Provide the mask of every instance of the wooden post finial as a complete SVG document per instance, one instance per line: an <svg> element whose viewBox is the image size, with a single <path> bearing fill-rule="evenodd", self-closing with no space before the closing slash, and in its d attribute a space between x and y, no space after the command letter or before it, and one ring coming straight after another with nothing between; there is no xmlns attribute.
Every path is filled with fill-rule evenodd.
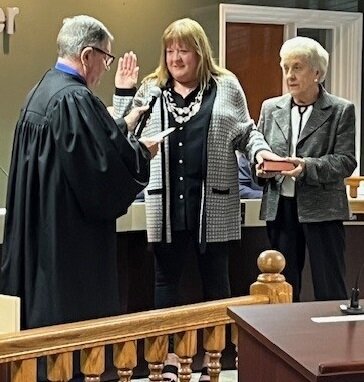
<svg viewBox="0 0 364 382"><path fill-rule="evenodd" d="M279 251L273 250L267 250L262 252L259 256L257 260L257 264L259 269L262 273L262 274L258 276L258 280L264 282L280 282L285 281L285 277L281 273L285 266L286 262L284 256Z"/></svg>
<svg viewBox="0 0 364 382"><path fill-rule="evenodd" d="M272 303L292 302L292 286L286 282L283 274L281 274L285 266L286 262L284 256L279 251L273 250L266 250L260 254L257 260L258 267L262 273L258 276L257 281L250 286L250 295L259 294L263 294L268 295L271 304Z"/></svg>

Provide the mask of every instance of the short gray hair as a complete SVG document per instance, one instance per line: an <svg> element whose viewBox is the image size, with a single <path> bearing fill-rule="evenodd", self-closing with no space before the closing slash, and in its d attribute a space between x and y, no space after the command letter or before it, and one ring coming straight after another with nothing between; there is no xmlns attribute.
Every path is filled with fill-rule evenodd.
<svg viewBox="0 0 364 382"><path fill-rule="evenodd" d="M63 25L57 37L58 57L71 57L75 58L80 56L82 49L87 46L97 46L107 40L113 41L113 37L103 23L92 17L84 15L81 15L70 18L63 19Z"/></svg>
<svg viewBox="0 0 364 382"><path fill-rule="evenodd" d="M302 56L306 58L311 66L319 71L319 82L322 83L325 79L327 72L329 61L329 53L324 49L320 43L313 39L306 37L297 36L284 42L281 48L280 53L281 60L280 64L283 68L283 62L286 58L294 56Z"/></svg>

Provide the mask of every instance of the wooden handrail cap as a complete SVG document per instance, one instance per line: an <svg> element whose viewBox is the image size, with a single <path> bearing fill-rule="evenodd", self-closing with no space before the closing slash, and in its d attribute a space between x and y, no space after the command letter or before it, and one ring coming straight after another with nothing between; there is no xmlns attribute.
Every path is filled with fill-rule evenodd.
<svg viewBox="0 0 364 382"><path fill-rule="evenodd" d="M267 250L262 252L259 256L257 260L257 264L259 269L262 273L281 273L285 266L286 262L284 257L281 252L274 250Z"/></svg>

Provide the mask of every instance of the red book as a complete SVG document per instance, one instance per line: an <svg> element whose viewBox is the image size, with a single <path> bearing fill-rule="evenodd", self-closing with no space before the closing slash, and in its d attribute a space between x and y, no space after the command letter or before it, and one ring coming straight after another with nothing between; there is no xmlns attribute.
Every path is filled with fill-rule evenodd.
<svg viewBox="0 0 364 382"><path fill-rule="evenodd" d="M272 172L289 171L294 169L296 167L293 163L285 161L277 161L267 160L263 160L263 162L262 169L267 172Z"/></svg>

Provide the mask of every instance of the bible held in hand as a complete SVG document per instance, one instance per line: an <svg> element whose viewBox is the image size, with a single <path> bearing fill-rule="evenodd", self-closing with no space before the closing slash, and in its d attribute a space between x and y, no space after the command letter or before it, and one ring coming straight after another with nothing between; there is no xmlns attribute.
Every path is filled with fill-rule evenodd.
<svg viewBox="0 0 364 382"><path fill-rule="evenodd" d="M294 169L295 167L293 163L285 161L277 161L267 160L263 160L262 169L267 172L274 172L289 171Z"/></svg>

